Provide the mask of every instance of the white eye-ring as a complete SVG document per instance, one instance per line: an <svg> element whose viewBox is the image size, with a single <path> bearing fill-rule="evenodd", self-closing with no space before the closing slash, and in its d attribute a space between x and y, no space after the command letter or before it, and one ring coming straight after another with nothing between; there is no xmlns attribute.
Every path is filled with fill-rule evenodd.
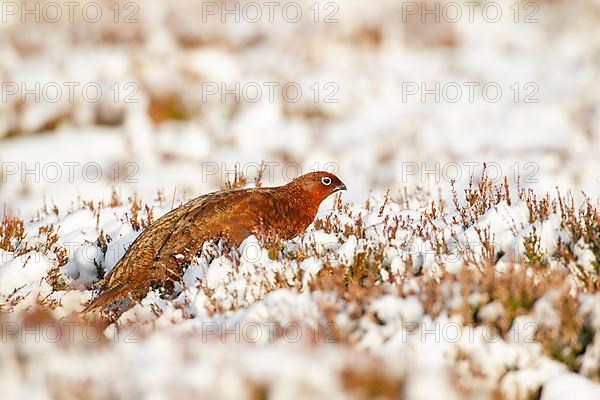
<svg viewBox="0 0 600 400"><path fill-rule="evenodd" d="M327 186L331 184L332 183L332 179L329 177L323 177L321 180L322 183Z"/></svg>

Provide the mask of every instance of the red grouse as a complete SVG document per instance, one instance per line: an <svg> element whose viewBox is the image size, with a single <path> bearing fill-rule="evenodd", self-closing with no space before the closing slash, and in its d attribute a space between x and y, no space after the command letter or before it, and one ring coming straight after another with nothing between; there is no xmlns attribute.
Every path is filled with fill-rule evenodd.
<svg viewBox="0 0 600 400"><path fill-rule="evenodd" d="M266 235L287 240L301 234L313 222L321 202L330 195L340 190L346 190L344 183L333 174L325 172L314 172L299 177L287 184L279 187L232 190L216 192L198 197L171 211L150 225L133 243L123 257L105 279L102 292L85 307L84 312L118 303L118 308L129 308L133 302L141 300L151 288L160 287L171 290L174 282L181 279L185 268L202 248L204 242L213 238L222 238L229 246L239 245L249 234ZM129 301L129 306L122 304L124 299Z"/></svg>

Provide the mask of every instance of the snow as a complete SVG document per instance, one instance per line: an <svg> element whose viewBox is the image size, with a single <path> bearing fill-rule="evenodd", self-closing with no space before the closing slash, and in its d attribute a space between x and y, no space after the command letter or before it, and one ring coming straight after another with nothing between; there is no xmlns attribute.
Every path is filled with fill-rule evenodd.
<svg viewBox="0 0 600 400"><path fill-rule="evenodd" d="M495 301L490 303L481 308L478 312L479 318L486 322L493 322L499 319L504 313L504 308L500 301Z"/></svg>
<svg viewBox="0 0 600 400"><path fill-rule="evenodd" d="M37 252L32 252L15 258L12 260L3 264L0 269L0 291L3 297L11 293L15 290L19 293L39 293L43 295L48 294L50 290L47 284L42 281L52 266L52 262L48 258L46 254Z"/></svg>
<svg viewBox="0 0 600 400"><path fill-rule="evenodd" d="M394 296L389 295L380 298L375 301L373 305L374 312L380 320L384 323L404 322L405 323L415 323L419 321L423 313L423 309L421 303L416 299L411 297L407 299L398 298Z"/></svg>
<svg viewBox="0 0 600 400"><path fill-rule="evenodd" d="M571 373L566 373L558 376L550 383L546 386L542 392L541 400L556 400L571 397L579 399L597 399L600 395L600 385L590 382L579 375Z"/></svg>

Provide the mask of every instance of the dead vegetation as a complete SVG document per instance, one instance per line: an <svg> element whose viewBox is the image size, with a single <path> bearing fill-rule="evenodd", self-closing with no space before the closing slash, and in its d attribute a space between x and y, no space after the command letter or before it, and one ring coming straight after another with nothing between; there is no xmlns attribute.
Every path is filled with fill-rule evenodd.
<svg viewBox="0 0 600 400"><path fill-rule="evenodd" d="M226 280L232 282L241 277L254 292L248 301L245 292L230 291L226 303L216 295L218 290L230 290L226 283L221 289L210 288L205 279L200 279L194 289L206 296L205 308L209 316L240 310L272 292L282 288L334 295L318 303L323 331L337 344L353 347L362 340L361 330L324 330L336 325L337 317L342 313L358 328L365 320L382 327L387 323L371 310L373 302L385 295L417 299L426 315L434 319L444 316L461 320L464 327L482 327L506 340L511 340L520 317L528 316L536 322L532 338L539 343L547 356L562 363L575 372L582 372L582 358L596 336L592 313L581 311L581 297L597 292L600 254L600 220L597 204L588 197L579 205L572 194L536 195L533 191L510 187L506 179L495 185L484 172L479 179L472 178L461 195L453 187L449 202L420 193L388 192L379 199L370 196L362 208L347 204L338 196L330 213L315 221L314 228L336 237L335 243L323 244L313 239L295 241L295 246L275 238L260 238L262 248L266 249L269 261L284 266L281 270L269 271L258 265L254 275L240 268L241 257L238 249L228 249L218 242L204 254L206 265L221 255L234 266ZM23 221L5 216L0 227L0 249L22 255L35 251L49 255L56 262L46 279L55 291L71 290L62 269L68 260L66 251L58 246L58 237L52 225L39 228L34 246L23 240L29 235ZM403 378L390 376L372 365L365 370L345 369L339 374L342 385L357 398L397 398L402 395ZM105 255L112 240L100 227L100 209L121 208L124 217L116 217L136 231L145 230L154 219L153 208L136 197L123 201L115 191L109 203L80 202L80 207L92 211L98 222L99 236L95 244ZM480 221L487 212L502 206L514 206L522 204L529 213L523 224L509 221L511 234L521 242L514 258L502 258L509 251L499 245L491 228ZM543 224L558 217L562 233L550 249L541 242ZM24 299L22 292L5 295L0 311L9 312ZM229 189L246 187L251 180L236 170L232 180L225 185ZM297 266L313 257L321 263L318 273L311 275ZM469 376L474 377L479 373L475 362L465 353L455 361L469 366ZM336 249L353 239L357 242L350 257L340 257ZM181 310L185 318L194 318L187 301L173 307ZM41 299L38 306L49 311L59 306L56 302ZM558 323L541 312L543 304L550 304ZM463 233L468 230L473 230L475 242L466 241ZM264 167L254 181L256 186L262 185ZM393 210L416 210L418 214L403 214ZM162 204L168 202L160 191L157 201ZM157 305L154 309L157 319L164 313ZM103 266L97 265L99 280L104 274Z"/></svg>
<svg viewBox="0 0 600 400"><path fill-rule="evenodd" d="M21 242L25 237L25 230L23 221L21 219L4 215L4 216L0 225L0 250L11 252L15 252Z"/></svg>

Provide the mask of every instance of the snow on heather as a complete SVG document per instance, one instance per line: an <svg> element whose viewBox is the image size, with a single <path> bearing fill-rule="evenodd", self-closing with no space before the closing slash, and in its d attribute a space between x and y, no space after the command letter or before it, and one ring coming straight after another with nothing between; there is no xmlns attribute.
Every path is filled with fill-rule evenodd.
<svg viewBox="0 0 600 400"><path fill-rule="evenodd" d="M52 305L48 310L52 319L73 317L93 295L92 284L110 270L139 232L133 228L131 202L111 207L42 213L25 225L26 242L34 250L18 256L4 251L0 272L0 295L5 308L18 295L22 297L4 318L11 327L0 352L9 365L23 350L35 359L52 359L50 363L24 365L27 378L15 378L9 371L0 375L17 395L35 378L39 396L84 381L93 398L107 395L101 383L106 380L118 381L123 393L158 396L177 393L237 398L261 390L294 397L347 396L349 374L375 374L376 382L404 382L395 389L409 398L448 396L454 398L488 398L498 389L508 399L522 399L540 391L548 399L561 394L564 386L577 385L582 395L592 398L599 388L592 380L600 361L598 321L600 299L580 291L573 277L564 289L548 289L511 321L506 336L497 330L515 305L492 290L529 290L505 287L481 292L473 281L466 283L472 292L466 298L460 280L469 257L485 259L485 247L466 240L473 229L489 229L499 237L498 254L509 249L513 242L502 235L510 235L517 242L536 226L543 254L553 254L559 238L568 242L570 237L556 213L542 221L528 222L526 199L512 202L500 201L483 213L473 225L464 229L447 218L458 213L451 207L419 228L432 206L415 207L409 212L382 194L372 194L369 207L348 204L322 210L317 222L304 235L271 248L252 235L233 251L216 242L208 243L187 269L173 296L166 297L156 290L105 330L86 327L69 339L68 353L47 339L50 331L41 329L39 345L30 346L25 333L14 329L39 302ZM583 315L593 337L578 357L582 371L574 378L566 364L550 357L534 328L558 332L566 322L556 304L564 301L565 288L580 300L576 313ZM47 224L56 226L57 244L70 247L58 280L49 279L50 272L57 264L57 248L43 250L39 245L48 236L38 228ZM367 297L352 297L357 279L370 279L357 270L370 253L370 269L377 268L376 283ZM459 239L447 254L435 254L437 233L449 240ZM526 268L528 260L522 245L512 257L513 267ZM390 234L394 218L412 222ZM159 201L150 206L160 216L170 208ZM344 281L328 286L328 276L341 276L349 287L344 289ZM327 220L344 221L336 230L323 227ZM418 231L430 232L407 247ZM106 341L102 351L89 347L99 341ZM54 366L64 371L76 369L78 373L53 373ZM575 262L590 262L586 255ZM479 320L467 322L475 314Z"/></svg>

